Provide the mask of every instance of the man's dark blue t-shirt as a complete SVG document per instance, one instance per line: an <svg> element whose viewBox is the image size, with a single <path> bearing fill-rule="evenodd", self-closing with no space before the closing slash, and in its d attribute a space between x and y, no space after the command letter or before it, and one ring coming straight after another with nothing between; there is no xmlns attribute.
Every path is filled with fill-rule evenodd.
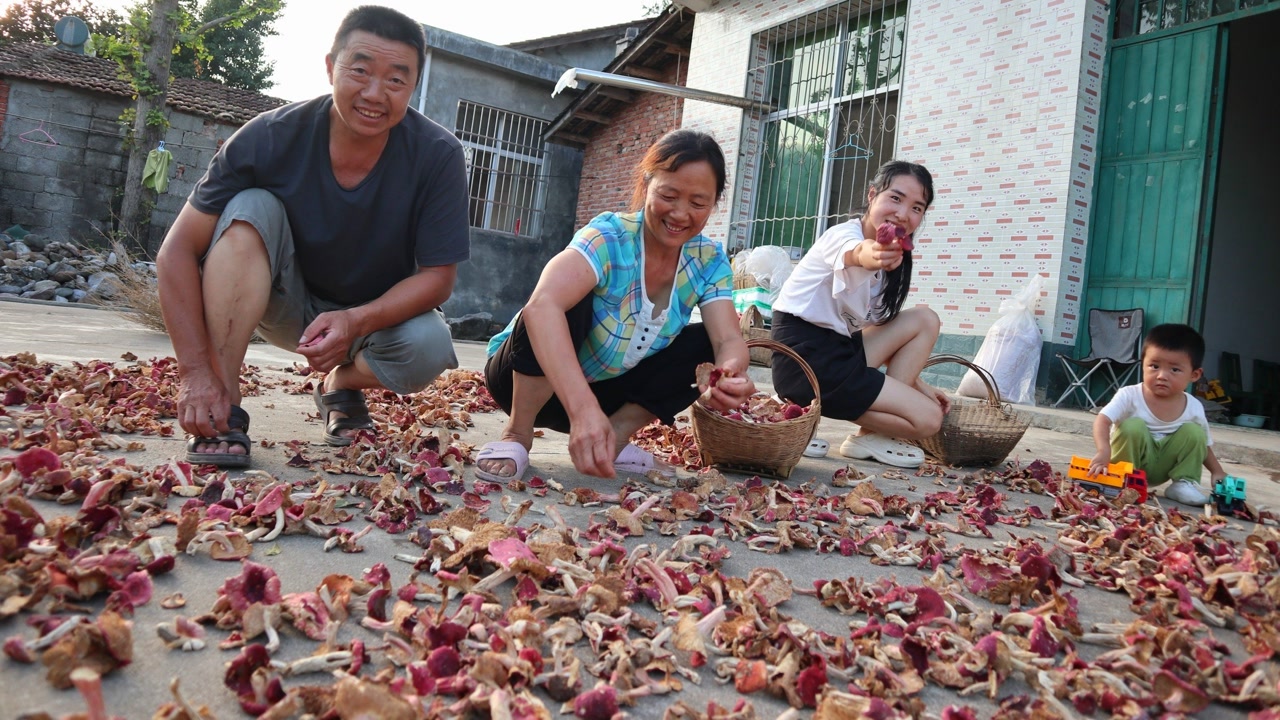
<svg viewBox="0 0 1280 720"><path fill-rule="evenodd" d="M262 188L282 199L294 238L296 258L310 291L316 296L346 307L373 301L421 267L451 265L469 258L468 190L462 145L451 132L412 109L390 132L387 144L373 169L355 188L343 189L334 177L329 151L331 96L290 104L257 116L226 141L189 197L190 204L204 213L219 215L236 193L249 188Z"/></svg>

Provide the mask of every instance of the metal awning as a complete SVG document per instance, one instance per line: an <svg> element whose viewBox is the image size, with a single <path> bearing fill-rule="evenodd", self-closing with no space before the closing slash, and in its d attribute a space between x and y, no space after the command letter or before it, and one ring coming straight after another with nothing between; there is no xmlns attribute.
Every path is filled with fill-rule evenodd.
<svg viewBox="0 0 1280 720"><path fill-rule="evenodd" d="M566 88L578 89L580 81L633 90L659 93L694 100L732 106L761 113L771 113L776 109L769 104L747 98L663 83L635 77L615 74L581 68L570 68L561 77L552 93L553 97Z"/></svg>

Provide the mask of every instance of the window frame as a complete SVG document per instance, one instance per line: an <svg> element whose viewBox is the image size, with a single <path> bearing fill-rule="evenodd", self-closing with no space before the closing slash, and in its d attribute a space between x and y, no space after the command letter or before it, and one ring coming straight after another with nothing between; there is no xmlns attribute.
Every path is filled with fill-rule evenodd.
<svg viewBox="0 0 1280 720"><path fill-rule="evenodd" d="M866 188L835 187L838 172L869 180L877 167L892 157L897 146L907 43L908 2L904 0L863 8L852 2L829 8L796 21L763 31L756 37L763 50L752 72L760 73L760 96L780 109L761 118L756 125L758 149L754 158L756 180L745 210L746 246L777 245L796 251L810 248L820 234L849 214L849 208L832 208L832 200L839 190L853 205ZM768 165L770 152L781 156L779 141L767 142L774 128L800 118L821 118L825 113L825 126L817 194L804 199L811 211L806 215L761 218L762 202L785 206L788 198L775 198L771 193L774 186L787 184L775 182ZM835 152L842 147L841 134L848 120L869 116L868 102L882 122L877 138L882 157L870 159L861 173L857 165L837 169L842 160ZM792 78L795 62L784 55L805 46L830 56L814 60L810 78ZM884 41L868 43L863 60L851 68L849 61L867 27L891 33L887 56ZM797 240L784 229L763 231L760 226L789 221L812 224L814 232ZM815 81L825 81L825 86L810 92L808 102L792 104L786 93L813 88ZM832 42L835 52L822 51L820 45ZM867 78L869 70L877 72L875 78ZM882 80L878 69L887 67Z"/></svg>
<svg viewBox="0 0 1280 720"><path fill-rule="evenodd" d="M468 217L472 228L524 238L537 238L541 230L546 193L546 143L542 136L550 122L540 118L459 98L455 119L454 133L463 146L468 182ZM503 178L509 178L514 185L523 182L531 183L531 189L520 194L529 202L509 202L500 197ZM473 174L478 153L485 153L483 197L474 193ZM504 173L501 169L502 161L526 164L532 168L531 174ZM495 214L507 208L514 217L512 228L494 227ZM536 138L536 146L527 145L521 141L529 138ZM526 226L520 222L525 217L530 218Z"/></svg>

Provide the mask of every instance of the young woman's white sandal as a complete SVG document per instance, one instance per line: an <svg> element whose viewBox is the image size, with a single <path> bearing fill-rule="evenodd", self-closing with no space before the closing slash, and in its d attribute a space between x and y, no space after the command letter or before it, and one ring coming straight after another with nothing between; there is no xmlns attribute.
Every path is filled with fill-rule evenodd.
<svg viewBox="0 0 1280 720"><path fill-rule="evenodd" d="M870 433L862 436L849 435L840 447L841 455L854 459L872 459L884 464L905 468L917 468L924 463L924 454L921 449L905 442L876 433Z"/></svg>

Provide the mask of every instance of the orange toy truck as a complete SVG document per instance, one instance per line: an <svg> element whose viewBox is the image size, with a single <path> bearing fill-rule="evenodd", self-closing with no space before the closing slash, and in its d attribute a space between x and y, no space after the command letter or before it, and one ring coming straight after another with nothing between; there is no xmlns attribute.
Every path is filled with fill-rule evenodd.
<svg viewBox="0 0 1280 720"><path fill-rule="evenodd" d="M1094 489L1107 497L1117 497L1124 488L1133 488L1138 494L1138 502L1146 502L1148 495L1148 487L1145 472L1139 469L1135 469L1132 463L1126 462L1110 463L1105 474L1089 477L1090 459L1079 456L1072 456L1067 477L1081 485Z"/></svg>

